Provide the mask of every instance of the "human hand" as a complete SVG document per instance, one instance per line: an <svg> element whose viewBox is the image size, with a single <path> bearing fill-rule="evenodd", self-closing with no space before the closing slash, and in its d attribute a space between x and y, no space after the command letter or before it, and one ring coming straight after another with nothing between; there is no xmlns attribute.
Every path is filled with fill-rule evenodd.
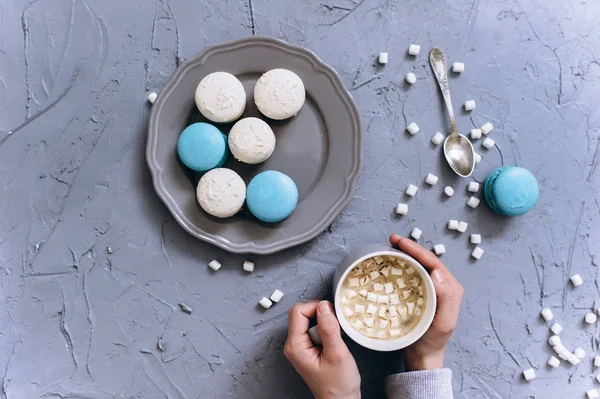
<svg viewBox="0 0 600 399"><path fill-rule="evenodd" d="M404 349L404 353L407 369L412 371L417 370L428 370L442 368L446 346L456 326L464 290L460 284L441 261L432 253L413 241L394 234L390 236L390 243L417 260L429 272L435 286L437 301L437 307L434 319L428 331L415 343Z"/></svg>
<svg viewBox="0 0 600 399"><path fill-rule="evenodd" d="M355 360L342 339L340 327L335 315L332 304L327 301L312 301L305 303L299 303L293 306L289 313L289 325L288 336L284 349L284 354L309 387L316 399L334 399L338 398L351 399L361 397L360 386L361 380ZM315 347L308 334L309 320L316 315L318 330L323 342L323 348Z"/></svg>

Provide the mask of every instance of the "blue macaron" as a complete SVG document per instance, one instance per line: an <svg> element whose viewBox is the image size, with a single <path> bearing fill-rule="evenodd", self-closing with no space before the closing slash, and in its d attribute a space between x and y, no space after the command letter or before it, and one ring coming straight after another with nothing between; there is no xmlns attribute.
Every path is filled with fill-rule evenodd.
<svg viewBox="0 0 600 399"><path fill-rule="evenodd" d="M251 213L261 221L272 223L281 221L287 218L296 208L298 201L298 190L296 185L290 177L280 172L271 170L260 173L251 180L247 188L246 203Z"/></svg>
<svg viewBox="0 0 600 399"><path fill-rule="evenodd" d="M212 125L207 123L194 123L186 128L179 137L177 144L177 150L180 160L189 168L198 172L204 172L222 166L228 159L227 138L219 129Z"/></svg>
<svg viewBox="0 0 600 399"><path fill-rule="evenodd" d="M493 171L486 180L484 191L485 198L490 208L498 214L510 216L516 216L524 214L533 208L538 200L539 192L539 188L537 180L533 174L528 170L520 167L502 167Z"/></svg>

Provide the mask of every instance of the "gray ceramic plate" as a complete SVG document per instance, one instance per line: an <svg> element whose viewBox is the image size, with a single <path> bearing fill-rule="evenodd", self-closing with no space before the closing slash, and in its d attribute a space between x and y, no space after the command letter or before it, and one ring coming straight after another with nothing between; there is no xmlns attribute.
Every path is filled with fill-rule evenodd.
<svg viewBox="0 0 600 399"><path fill-rule="evenodd" d="M194 236L235 253L268 254L306 242L324 231L349 201L361 168L362 154L362 129L357 107L336 72L308 50L266 37L249 37L209 48L180 66L161 92L153 105L150 117L146 154L156 192L182 227ZM299 204L294 213L285 221L275 224L260 223L245 209L230 219L217 219L205 213L196 202L195 189L199 177L181 164L176 154L176 142L181 131L191 123L204 120L195 107L194 94L198 82L207 74L217 71L227 71L237 76L242 82L248 95L246 108L243 117L252 116L262 117L254 105L252 93L255 83L262 73L272 68L285 68L296 72L305 84L307 95L306 103L297 116L287 121L268 121L275 132L277 143L273 155L265 163L258 165L245 165L231 158L225 166L238 172L248 184L252 177L264 170L278 170L290 176L297 184L299 191ZM227 134L232 125L216 125Z"/></svg>

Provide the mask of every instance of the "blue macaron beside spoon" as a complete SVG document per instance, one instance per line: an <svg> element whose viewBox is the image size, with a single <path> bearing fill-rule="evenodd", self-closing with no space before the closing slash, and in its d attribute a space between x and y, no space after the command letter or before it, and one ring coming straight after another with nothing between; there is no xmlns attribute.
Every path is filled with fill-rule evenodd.
<svg viewBox="0 0 600 399"><path fill-rule="evenodd" d="M539 193L539 188L537 180L533 174L528 170L520 167L507 166L498 168L491 173L485 182L484 191L485 198L490 208L495 212L502 215L511 216L517 216L525 214L534 207L538 199Z"/></svg>

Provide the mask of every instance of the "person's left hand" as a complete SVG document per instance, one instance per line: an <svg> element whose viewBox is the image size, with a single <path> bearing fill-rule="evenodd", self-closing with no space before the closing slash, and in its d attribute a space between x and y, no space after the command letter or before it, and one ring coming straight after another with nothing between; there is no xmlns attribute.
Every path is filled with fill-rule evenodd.
<svg viewBox="0 0 600 399"><path fill-rule="evenodd" d="M309 387L316 399L352 399L361 397L360 387L361 379L355 360L341 337L341 330L331 303L327 301L312 301L305 303L299 303L293 306L289 313L289 326L288 337L284 349L284 354ZM314 345L308 334L309 321L316 313L318 330L323 342L322 349Z"/></svg>

